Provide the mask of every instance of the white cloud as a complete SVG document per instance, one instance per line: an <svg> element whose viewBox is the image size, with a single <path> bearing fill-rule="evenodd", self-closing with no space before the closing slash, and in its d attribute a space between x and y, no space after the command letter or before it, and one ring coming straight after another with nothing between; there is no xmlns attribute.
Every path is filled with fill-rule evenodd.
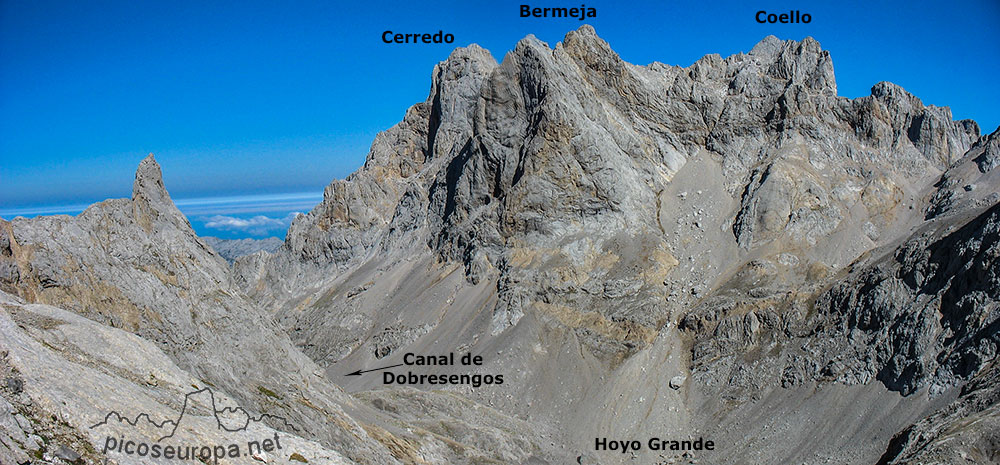
<svg viewBox="0 0 1000 465"><path fill-rule="evenodd" d="M206 228L228 231L237 231L259 236L266 235L273 231L282 231L287 229L298 212L293 212L282 218L275 218L259 215L249 218L242 218L220 215L215 215L208 218L205 223Z"/></svg>

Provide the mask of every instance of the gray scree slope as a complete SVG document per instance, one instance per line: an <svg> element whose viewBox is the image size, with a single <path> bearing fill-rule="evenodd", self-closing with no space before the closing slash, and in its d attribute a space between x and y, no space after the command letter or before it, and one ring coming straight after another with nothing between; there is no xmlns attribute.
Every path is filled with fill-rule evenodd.
<svg viewBox="0 0 1000 465"><path fill-rule="evenodd" d="M877 83L867 98L838 98L831 56L809 37L799 42L767 37L746 54L704 57L689 67L626 64L586 25L552 48L529 35L498 63L477 45L457 49L434 69L429 97L409 109L400 123L378 135L362 168L325 188L323 202L294 221L282 246L227 262L194 233L170 200L152 156L140 163L132 199L102 201L79 215L0 221L1 384L0 462L99 460L104 437L88 427L112 406L132 412L175 413L191 387L211 386L225 402L288 419L264 421L260 431L282 431L291 447L259 459L275 463L491 463L987 463L1000 460L997 354L1000 325L1000 134L982 136L974 121L953 121L948 108L928 106L893 83ZM404 354L453 352L483 354L481 373L504 374L505 384L480 387L383 387L380 376L345 377L352 371L400 363ZM594 439L703 438L714 440L717 450L682 455L645 449L633 454L594 451ZM195 441L223 440L216 428L189 428ZM201 410L192 421L209 422L212 413Z"/></svg>

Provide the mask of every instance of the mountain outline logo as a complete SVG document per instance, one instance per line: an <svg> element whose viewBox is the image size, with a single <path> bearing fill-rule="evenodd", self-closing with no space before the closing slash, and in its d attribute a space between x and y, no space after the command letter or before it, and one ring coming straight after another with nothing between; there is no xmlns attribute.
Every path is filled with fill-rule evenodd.
<svg viewBox="0 0 1000 465"><path fill-rule="evenodd" d="M255 417L240 406L219 408L217 403L215 394L209 386L186 393L184 397L184 402L177 419L166 419L161 422L156 422L147 412L141 412L132 419L114 410L107 413L103 419L89 427L93 429L107 425L116 419L118 423L124 423L137 428L143 419L158 430L163 430L168 423L172 426L169 432L158 438L155 442L160 442L173 437L191 405L193 397L207 392L210 400L210 406L217 428L232 433L246 431L251 422L258 423L265 419L269 419L280 422L283 426L297 433L299 429L287 421L287 419L281 416L263 413ZM228 415L239 415L242 419L242 424L237 423L235 427L223 419Z"/></svg>

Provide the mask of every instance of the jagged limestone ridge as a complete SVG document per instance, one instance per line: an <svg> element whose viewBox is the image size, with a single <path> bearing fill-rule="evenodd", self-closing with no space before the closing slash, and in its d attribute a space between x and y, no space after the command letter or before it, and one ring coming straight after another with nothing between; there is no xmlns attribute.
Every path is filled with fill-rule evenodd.
<svg viewBox="0 0 1000 465"><path fill-rule="evenodd" d="M313 285L334 270L343 271L379 254L392 256L422 244L445 260L461 260L472 283L494 270L500 275L498 322L525 311L509 288L526 289L530 300L535 288L557 286L537 270L561 255L553 250L577 250L568 257L579 268L582 260L614 251L619 233L659 258L639 265L670 269L684 251L677 243L680 234L663 214L679 202L662 196L675 186L674 177L691 159L706 158L719 167L721 190L713 190L713 218L692 223L720 225L729 232L714 241L738 245L736 262L776 247L807 249L811 258L840 268L868 249L893 240L911 219L900 211L918 206L934 178L967 151L979 134L973 121L953 122L948 108L926 106L894 84L878 83L870 96L853 100L837 97L831 55L810 37L800 42L767 37L747 53L724 58L710 54L687 68L658 64L638 66L624 62L589 26L583 26L553 48L529 35L498 64L480 47L459 48L435 68L429 98L409 109L401 123L378 135L362 168L344 180L336 180L326 188L323 203L291 224L285 246L273 257L253 257L236 264L241 283L259 295L283 302L298 288ZM599 311L641 340L666 319L663 312L623 315ZM714 286L710 276L682 276L672 284L706 290ZM668 294L662 283L647 278L640 294ZM539 260L523 267L518 257L542 252ZM582 236L593 239L574 247ZM849 235L860 239L847 245Z"/></svg>

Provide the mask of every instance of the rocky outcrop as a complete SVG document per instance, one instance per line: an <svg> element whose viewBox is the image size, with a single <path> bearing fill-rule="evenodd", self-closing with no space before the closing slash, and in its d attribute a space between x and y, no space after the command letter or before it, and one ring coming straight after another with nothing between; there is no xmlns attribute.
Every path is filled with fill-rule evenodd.
<svg viewBox="0 0 1000 465"><path fill-rule="evenodd" d="M968 380L993 361L1000 344L1000 204L946 236L938 239L932 230L923 232L907 241L889 257L851 278L841 282L815 302L819 315L829 315L824 329L830 338L850 341L844 355L831 359L823 369L824 374L841 378L863 380L876 378L888 387L909 394L928 384L932 395Z"/></svg>
<svg viewBox="0 0 1000 465"><path fill-rule="evenodd" d="M194 398L191 404L184 404L186 395L212 385L179 367L152 342L116 328L97 323L65 310L41 304L27 304L0 292L3 310L0 314L0 376L5 382L0 388L0 458L5 463L103 463L103 457L113 457L117 464L151 463L138 455L108 454L104 449L108 436L142 440L144 432L138 416L145 413L151 422L177 421L182 407L186 407L185 424L173 438L162 445L244 443L281 432L286 447L276 459L285 464L293 453L313 461L340 464L356 463L337 451L300 436L301 432L284 425L279 429L255 421L251 431L227 432L213 424L213 408L238 406L239 402L221 389L214 389L212 398ZM146 439L151 443L171 432L169 423ZM136 420L133 426L114 414ZM112 420L99 425L109 414Z"/></svg>
<svg viewBox="0 0 1000 465"><path fill-rule="evenodd" d="M1000 132L995 132L978 140L970 149L967 155L949 168L935 184L936 189L931 199L930 204L925 210L925 217L931 219L955 211L991 205L1000 202L1000 194L991 186L996 186L1000 177L1000 170L995 169L1000 163Z"/></svg>
<svg viewBox="0 0 1000 465"><path fill-rule="evenodd" d="M996 411L996 406L1000 400L998 371L995 362L963 387L959 399L942 409L897 433L890 442L884 454L880 457L879 464L931 463L995 463L1000 461L1000 418Z"/></svg>
<svg viewBox="0 0 1000 465"><path fill-rule="evenodd" d="M828 285L803 285L792 291L775 292L760 286L761 270L782 265L755 262L726 285L731 290L718 293L685 316L681 326L696 334L694 366L713 383L729 384L734 371L755 373L755 380L786 385L801 384L806 378L848 384L866 384L877 380L890 389L909 394L928 386L932 397L969 380L991 363L1000 339L996 312L1000 298L997 274L1000 270L997 259L1000 206L994 206L973 219L955 230L955 223L929 222L896 248L879 250L862 257ZM790 344L800 349L766 352Z"/></svg>

